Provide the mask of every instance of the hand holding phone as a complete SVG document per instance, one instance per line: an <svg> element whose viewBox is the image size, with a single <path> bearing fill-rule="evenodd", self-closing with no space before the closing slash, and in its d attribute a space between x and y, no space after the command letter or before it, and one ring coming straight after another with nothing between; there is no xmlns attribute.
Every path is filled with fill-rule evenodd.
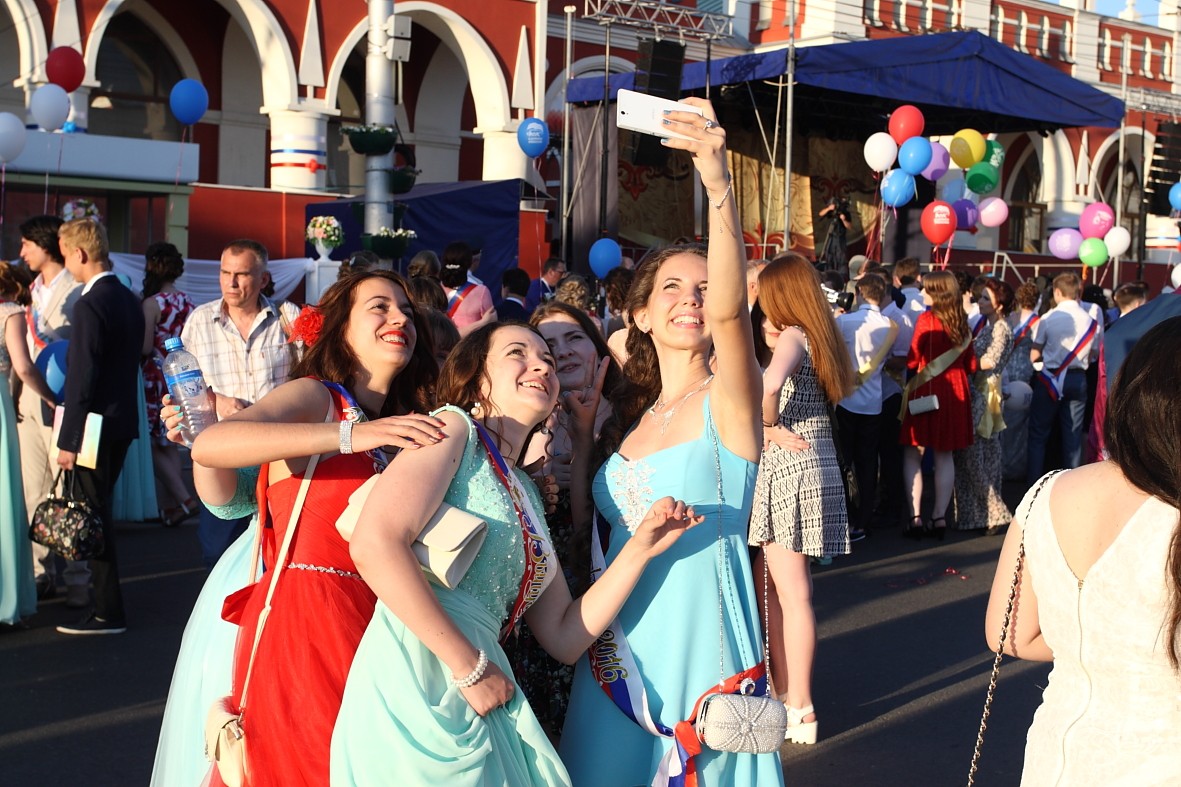
<svg viewBox="0 0 1181 787"><path fill-rule="evenodd" d="M617 95L617 127L637 132L665 138L677 138L689 140L693 138L675 131L663 123L665 110L691 112L702 115L702 109L687 103L678 102L620 88Z"/></svg>

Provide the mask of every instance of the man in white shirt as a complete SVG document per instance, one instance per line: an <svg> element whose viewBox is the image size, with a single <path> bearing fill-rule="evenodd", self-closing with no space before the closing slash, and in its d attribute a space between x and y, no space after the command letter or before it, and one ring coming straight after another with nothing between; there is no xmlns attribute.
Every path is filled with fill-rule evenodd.
<svg viewBox="0 0 1181 787"><path fill-rule="evenodd" d="M917 318L915 312L904 310L909 301L900 306L887 296L881 306L881 315L898 325L898 334L883 366L882 375L882 416L879 420L879 501L878 512L887 523L894 523L905 519L910 512L902 474L903 454L899 439L901 423L894 415L901 409L902 389L906 374L906 362ZM914 260L916 274L919 264ZM897 288L897 274L893 277Z"/></svg>
<svg viewBox="0 0 1181 787"><path fill-rule="evenodd" d="M1031 360L1039 371L1035 376L1029 419L1027 482L1031 485L1042 476L1046 462L1046 448L1055 417L1060 424L1063 467L1070 469L1081 465L1084 421L1087 398L1086 371L1098 354L1103 330L1101 321L1094 318L1078 301L1082 283L1076 273L1063 273L1054 278L1052 286L1055 306L1036 323L1033 329Z"/></svg>
<svg viewBox="0 0 1181 787"><path fill-rule="evenodd" d="M291 323L298 317L299 309L291 302L275 305L261 293L266 281L267 249L255 240L232 241L222 252L219 280L222 298L198 307L189 317L181 333L185 348L196 357L207 384L215 394L218 419L223 419L247 407L287 380L296 356L296 348L288 342ZM244 529L248 520L221 520L202 508L198 534L206 564L210 568Z"/></svg>
<svg viewBox="0 0 1181 787"><path fill-rule="evenodd" d="M882 366L893 349L899 329L892 321L882 315L880 305L886 293L885 279L875 273L866 273L856 283L858 310L837 317L837 324L851 358L856 377L856 386L853 392L839 403L835 410L839 437L845 461L851 464L856 474L859 492L859 506L849 512L851 541L863 538L872 518L877 487L879 423L882 411Z"/></svg>
<svg viewBox="0 0 1181 787"><path fill-rule="evenodd" d="M893 283L905 298L905 302L902 308L912 325L917 321L918 316L926 310L921 293L921 269L919 260L914 257L906 257L895 263L893 270Z"/></svg>

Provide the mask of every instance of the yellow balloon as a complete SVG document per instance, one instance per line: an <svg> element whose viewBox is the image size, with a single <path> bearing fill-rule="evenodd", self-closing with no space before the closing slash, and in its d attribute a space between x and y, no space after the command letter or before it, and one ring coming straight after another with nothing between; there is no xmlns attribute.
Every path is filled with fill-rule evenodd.
<svg viewBox="0 0 1181 787"><path fill-rule="evenodd" d="M986 150L986 140L978 131L971 129L963 129L956 134L951 143L950 150L951 157L957 165L964 169L968 169L973 165L983 160Z"/></svg>

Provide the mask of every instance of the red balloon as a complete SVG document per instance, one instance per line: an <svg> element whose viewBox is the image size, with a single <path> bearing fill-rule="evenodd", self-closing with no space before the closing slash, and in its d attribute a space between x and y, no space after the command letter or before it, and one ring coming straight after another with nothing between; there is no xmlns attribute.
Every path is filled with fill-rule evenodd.
<svg viewBox="0 0 1181 787"><path fill-rule="evenodd" d="M913 137L922 135L925 125L925 120L921 111L913 105L904 105L897 108L889 117L888 130L892 138L901 146L903 142Z"/></svg>
<svg viewBox="0 0 1181 787"><path fill-rule="evenodd" d="M924 208L921 217L921 227L924 234L931 243L938 246L948 241L957 229L957 220L954 208L949 204L943 201L934 201Z"/></svg>
<svg viewBox="0 0 1181 787"><path fill-rule="evenodd" d="M55 48L49 52L46 62L46 72L49 82L62 87L67 93L71 93L80 87L85 77L85 64L81 54L75 48L62 46Z"/></svg>

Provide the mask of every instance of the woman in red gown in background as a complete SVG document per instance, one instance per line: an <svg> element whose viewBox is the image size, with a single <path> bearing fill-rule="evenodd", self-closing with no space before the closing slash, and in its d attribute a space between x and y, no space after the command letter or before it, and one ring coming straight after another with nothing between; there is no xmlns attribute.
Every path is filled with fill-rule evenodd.
<svg viewBox="0 0 1181 787"><path fill-rule="evenodd" d="M323 325L292 373L293 378L250 407L205 430L193 444L193 461L215 469L262 465L260 488L265 487L263 559L267 569L260 581L227 598L225 617L241 626L235 653L232 707L240 711L247 740L246 785L328 785L329 745L351 661L375 607L375 596L358 574L347 545L334 526L356 488L385 466L387 449L416 447L443 439L440 420L411 412L427 412L437 369L430 340L399 276L385 271L370 271L345 278L328 289L318 306ZM319 455L287 561L280 576L257 651L244 710L240 703L257 624L303 475L312 455ZM340 421L353 422L350 453L340 425ZM212 784L221 784L214 768Z"/></svg>
<svg viewBox="0 0 1181 787"><path fill-rule="evenodd" d="M902 422L899 441L904 447L903 476L908 486L911 520L906 535L919 539L927 529L920 514L923 488L921 447L934 452L935 493L929 529L932 535L942 540L946 527L946 514L954 488L954 465L952 452L973 444L973 429L968 376L978 371L978 362L975 354L959 288L953 274L939 270L923 277L923 301L930 308L917 319L907 363L912 377L944 353L966 344L964 348L945 370L911 392L908 401L934 394L938 399L938 409L915 415L906 410Z"/></svg>

